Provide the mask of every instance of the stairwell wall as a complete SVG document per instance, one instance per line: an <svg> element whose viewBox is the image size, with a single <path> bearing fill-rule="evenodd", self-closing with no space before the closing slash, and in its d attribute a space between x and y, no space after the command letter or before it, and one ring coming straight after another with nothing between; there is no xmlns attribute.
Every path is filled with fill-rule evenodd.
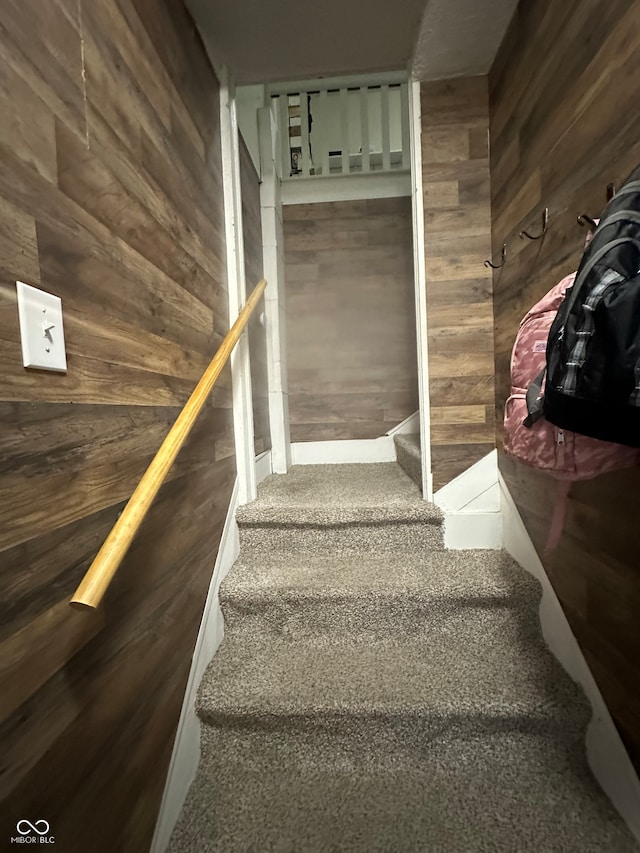
<svg viewBox="0 0 640 853"><path fill-rule="evenodd" d="M182 4L163 0L11 0L3 4L0 49L0 344L3 368L0 384L0 772L0 847L6 849L20 819L46 820L61 851L143 853L151 841L203 607L236 474L231 409L231 379L228 367L169 475L109 591L101 615L72 612L67 601L228 328L218 85L197 33ZM16 278L62 296L68 359L67 375L29 371L22 368L15 294Z"/></svg>
<svg viewBox="0 0 640 853"><path fill-rule="evenodd" d="M429 377L431 451L434 488L438 490L495 449L495 434L493 357L494 341L491 272L483 264L490 254L491 236L491 213L488 136L489 115L488 90L486 76L421 83L422 140L422 162Z"/></svg>
<svg viewBox="0 0 640 853"><path fill-rule="evenodd" d="M283 210L287 328L287 355L291 441L295 442L377 439L417 410L418 398L413 265L411 200L410 196L284 205Z"/></svg>
<svg viewBox="0 0 640 853"><path fill-rule="evenodd" d="M575 222L581 211L596 217L605 204L607 183L620 183L640 160L640 120L635 87L629 83L640 73L640 6L621 0L598 2L528 0L520 4L490 73L492 230L494 257L506 239L509 244L507 264L493 275L496 353L496 413L498 424L500 469L536 548L541 553L550 522L554 500L553 481L507 458L502 451L501 418L509 387L509 355L521 317L557 280L577 267L585 235ZM636 767L640 769L640 637L637 627L640 608L640 575L638 571L640 470L630 470L573 486L564 535L554 555L542 561L577 639ZM550 209L549 233L539 242L520 241L517 235L523 227L535 232L544 206Z"/></svg>

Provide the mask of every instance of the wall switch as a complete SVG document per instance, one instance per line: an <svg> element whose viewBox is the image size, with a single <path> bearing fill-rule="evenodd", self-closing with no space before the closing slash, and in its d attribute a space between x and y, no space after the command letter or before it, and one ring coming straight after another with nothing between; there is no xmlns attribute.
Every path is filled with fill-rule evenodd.
<svg viewBox="0 0 640 853"><path fill-rule="evenodd" d="M62 306L60 298L19 281L16 281L23 361L23 366L27 367L66 373L67 367L62 314Z"/></svg>

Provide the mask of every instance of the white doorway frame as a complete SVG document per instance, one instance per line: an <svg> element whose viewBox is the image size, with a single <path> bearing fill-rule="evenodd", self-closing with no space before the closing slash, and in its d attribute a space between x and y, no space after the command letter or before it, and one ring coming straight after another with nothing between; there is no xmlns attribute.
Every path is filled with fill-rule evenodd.
<svg viewBox="0 0 640 853"><path fill-rule="evenodd" d="M423 499L433 501L433 484L431 450L429 374L427 323L424 212L422 169L420 81L409 80L409 94L411 170L411 193L412 201L416 336L417 351L422 475L422 487Z"/></svg>
<svg viewBox="0 0 640 853"><path fill-rule="evenodd" d="M229 309L229 325L235 321L246 300L246 290L238 127L234 87L227 70L223 68L220 74L220 100L221 140L227 269ZM244 331L231 356L234 432L239 496L239 504L243 505L256 499L257 494L255 460L254 425L248 332Z"/></svg>

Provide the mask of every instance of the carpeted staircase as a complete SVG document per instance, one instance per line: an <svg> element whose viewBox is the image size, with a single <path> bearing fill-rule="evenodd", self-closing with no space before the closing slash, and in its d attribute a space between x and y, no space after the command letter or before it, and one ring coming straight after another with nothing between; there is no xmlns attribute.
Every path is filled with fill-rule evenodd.
<svg viewBox="0 0 640 853"><path fill-rule="evenodd" d="M408 476L421 488L422 481L421 443L419 434L398 434L394 436L394 441L398 463Z"/></svg>
<svg viewBox="0 0 640 853"><path fill-rule="evenodd" d="M539 585L503 552L443 550L440 511L422 501L417 488L396 464L305 466L265 481L256 502L238 511L242 554L220 589L226 637L201 683L197 705L202 724L200 766L170 844L171 853L603 853L624 853L640 850L588 771L583 740L590 713L586 700L545 647L538 623Z"/></svg>

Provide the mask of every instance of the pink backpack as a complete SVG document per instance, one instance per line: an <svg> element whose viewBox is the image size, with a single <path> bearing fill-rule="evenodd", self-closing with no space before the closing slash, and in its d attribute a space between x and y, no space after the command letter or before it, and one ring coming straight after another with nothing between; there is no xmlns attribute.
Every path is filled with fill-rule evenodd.
<svg viewBox="0 0 640 853"><path fill-rule="evenodd" d="M542 417L530 427L523 426L528 414L526 399L527 389L545 367L547 339L551 325L568 289L572 286L576 273L572 273L556 285L529 311L520 324L511 356L511 394L506 402L504 421L504 448L509 455L530 466L547 472L558 481L556 505L546 548L547 553L558 544L564 525L568 493L572 482L592 478L606 472L640 465L640 450L595 439L557 428Z"/></svg>

